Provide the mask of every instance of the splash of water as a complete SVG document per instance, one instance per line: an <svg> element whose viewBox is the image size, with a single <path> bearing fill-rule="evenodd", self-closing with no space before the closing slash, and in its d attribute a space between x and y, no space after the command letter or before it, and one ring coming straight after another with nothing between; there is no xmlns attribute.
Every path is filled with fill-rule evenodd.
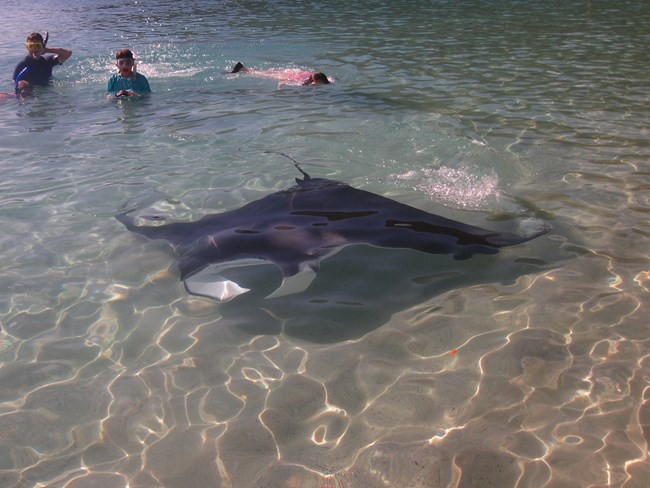
<svg viewBox="0 0 650 488"><path fill-rule="evenodd" d="M498 178L495 174L483 175L474 174L465 169L459 169L442 166L435 168L422 168L393 176L399 180L411 182L416 190L423 192L447 205L463 208L480 208L485 206L489 199L499 197L500 193L498 189Z"/></svg>

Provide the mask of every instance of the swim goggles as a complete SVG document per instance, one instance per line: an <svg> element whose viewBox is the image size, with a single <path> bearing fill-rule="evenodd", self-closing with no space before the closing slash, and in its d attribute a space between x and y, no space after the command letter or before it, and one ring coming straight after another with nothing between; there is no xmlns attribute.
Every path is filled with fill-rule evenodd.
<svg viewBox="0 0 650 488"><path fill-rule="evenodd" d="M37 48L41 49L45 48L49 39L49 33L45 30L45 35L43 41L26 41L25 46L29 49L33 48Z"/></svg>
<svg viewBox="0 0 650 488"><path fill-rule="evenodd" d="M118 67L128 66L132 66L135 62L136 61L132 58L119 58L116 63Z"/></svg>

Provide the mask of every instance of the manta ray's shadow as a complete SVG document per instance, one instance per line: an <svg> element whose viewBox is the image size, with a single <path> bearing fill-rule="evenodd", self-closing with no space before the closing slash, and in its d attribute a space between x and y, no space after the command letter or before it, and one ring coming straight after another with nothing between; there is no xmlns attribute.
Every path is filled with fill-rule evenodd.
<svg viewBox="0 0 650 488"><path fill-rule="evenodd" d="M533 246L531 240L550 231L550 226L539 220L536 230L524 235L485 229L448 219L336 181L311 177L296 165L304 175L293 187L271 194L231 211L208 215L197 221L164 223L160 216L134 216L131 210L118 214L116 218L131 231L152 239L163 239L170 243L179 258L180 277L188 292L225 302L219 309L224 318L257 334L283 333L311 341L331 342L355 338L384 323L395 313L454 288L489 282L511 282L522 276L549 267L554 259L545 258L538 239ZM510 248L495 257L504 246Z"/></svg>
<svg viewBox="0 0 650 488"><path fill-rule="evenodd" d="M551 260L534 257L523 257L514 250L496 255L476 256L470 260L459 261L450 256L432 256L409 250L388 250L365 245L348 246L322 263L316 280L305 291L271 299L265 299L260 295L244 295L221 305L219 311L224 319L254 335L283 333L288 336L311 342L329 343L356 339L389 321L393 315L454 290L487 283L512 284L522 276L539 273L557 265Z"/></svg>

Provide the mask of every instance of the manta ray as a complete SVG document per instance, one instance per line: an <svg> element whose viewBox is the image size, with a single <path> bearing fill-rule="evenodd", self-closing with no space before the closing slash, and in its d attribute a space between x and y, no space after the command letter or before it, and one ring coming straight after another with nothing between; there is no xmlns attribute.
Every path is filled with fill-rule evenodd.
<svg viewBox="0 0 650 488"><path fill-rule="evenodd" d="M246 287L244 275L256 275L261 268L270 265L281 273L281 284L265 298L273 298L305 290L315 277L320 261L345 246L353 244L366 244L382 248L404 248L431 254L451 254L456 259L467 259L476 254L495 254L503 247L524 243L550 231L548 223L531 235L525 236L489 230L452 220L334 180L311 177L295 163L304 178L296 178L294 186L271 194L236 209L206 216L197 221L161 223L159 216L132 217L130 210L115 216L129 231L140 234L149 239L163 239L170 243L179 258L180 277L189 293L227 301L251 290ZM142 220L156 225L138 225Z"/></svg>

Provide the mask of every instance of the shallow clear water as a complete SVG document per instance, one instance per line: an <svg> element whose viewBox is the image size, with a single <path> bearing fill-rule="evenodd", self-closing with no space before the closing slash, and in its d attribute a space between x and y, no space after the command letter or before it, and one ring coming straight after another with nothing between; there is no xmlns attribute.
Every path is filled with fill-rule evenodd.
<svg viewBox="0 0 650 488"><path fill-rule="evenodd" d="M0 68L5 75L0 91L12 92L11 74L30 30L50 30L50 45L71 48L75 55L55 72L54 84L27 101L0 100L0 261L3 293L0 297L0 485L10 487L206 487L380 487L641 487L647 484L650 434L649 341L650 87L650 7L641 2L443 2L351 2L165 1L143 2L72 1L10 2L0 20ZM354 245L323 261L318 277L306 291L280 299L251 298L225 304L188 295L178 277L177 258L166 244L130 234L113 216L125 206L155 210L171 219L190 220L236 207L292 185L298 171L280 152L294 158L313 176L332 178L448 217L489 228L525 233L544 219L553 225L553 233L494 255L462 260ZM104 96L115 50L132 47L155 93L149 99L119 102ZM237 60L256 67L319 69L338 81L327 87L282 87L273 80L226 74Z"/></svg>

